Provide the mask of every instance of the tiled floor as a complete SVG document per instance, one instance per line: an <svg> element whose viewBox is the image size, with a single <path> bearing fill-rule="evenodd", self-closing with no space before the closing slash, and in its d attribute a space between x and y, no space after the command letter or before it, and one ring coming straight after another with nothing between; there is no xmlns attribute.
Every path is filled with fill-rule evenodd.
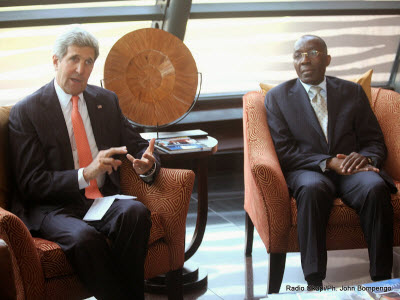
<svg viewBox="0 0 400 300"><path fill-rule="evenodd" d="M233 300L238 299L244 300L259 299L266 297L268 264L268 255L263 244L256 231L254 236L253 253L252 258L245 258L244 253L245 229L245 214L243 208L244 195L243 176L239 173L209 176L209 210L207 226L203 241L197 252L188 262L200 266L200 271L208 273L208 284L207 288L193 292L185 293L184 299L204 299L208 300L221 299ZM371 281L368 274L369 264L367 249L362 250L332 251L328 252L328 268L327 277L323 284L332 286L352 285ZM289 253L287 256L285 272L280 292L285 292L287 285L296 286L306 286L300 264L299 253ZM196 221L197 196L195 192L190 205L187 223L187 244L190 242ZM146 300L168 299L164 295L146 294Z"/></svg>

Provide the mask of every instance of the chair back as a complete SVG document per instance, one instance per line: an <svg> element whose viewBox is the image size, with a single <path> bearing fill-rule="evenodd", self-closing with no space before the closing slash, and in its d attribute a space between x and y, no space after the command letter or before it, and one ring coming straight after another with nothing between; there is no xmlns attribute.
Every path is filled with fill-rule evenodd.
<svg viewBox="0 0 400 300"><path fill-rule="evenodd" d="M400 181L400 138L399 140L400 132L400 94L394 91L378 88L372 88L371 90L372 98L370 103L373 111L377 118L383 132L386 146L388 151L385 163L384 168L395 181Z"/></svg>
<svg viewBox="0 0 400 300"><path fill-rule="evenodd" d="M9 184L10 178L9 162L8 149L8 126L9 114L12 106L4 106L0 108L0 207L6 208L7 202L8 196L9 198L10 188Z"/></svg>

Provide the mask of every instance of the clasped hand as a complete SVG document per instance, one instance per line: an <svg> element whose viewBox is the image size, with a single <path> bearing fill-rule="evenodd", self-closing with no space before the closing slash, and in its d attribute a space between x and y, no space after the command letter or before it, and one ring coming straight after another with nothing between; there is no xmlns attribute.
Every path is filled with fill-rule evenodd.
<svg viewBox="0 0 400 300"><path fill-rule="evenodd" d="M342 175L350 175L355 173L368 171L379 172L379 169L373 166L368 163L368 159L362 155L356 152L352 152L352 153L348 155L342 154L337 154L336 157L332 158L327 161L327 168L332 170L336 172L337 174Z"/></svg>
<svg viewBox="0 0 400 300"><path fill-rule="evenodd" d="M127 155L127 150L126 146L115 147L100 151L96 157L91 163L90 165L83 169L83 173L84 179L88 182L96 178L100 175L107 172L109 174L117 170L122 163L122 161L113 157L113 156L126 154L126 156L132 163L134 169L137 174L144 174L150 170L153 166L155 162L155 159L153 155L154 149L155 139L152 139L150 142L148 147L140 159L136 159L128 153Z"/></svg>

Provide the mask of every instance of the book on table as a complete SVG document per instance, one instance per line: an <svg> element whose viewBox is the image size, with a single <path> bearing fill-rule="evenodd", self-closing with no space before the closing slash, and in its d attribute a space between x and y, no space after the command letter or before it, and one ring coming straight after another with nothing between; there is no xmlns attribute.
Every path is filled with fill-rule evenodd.
<svg viewBox="0 0 400 300"><path fill-rule="evenodd" d="M206 144L199 141L190 137L184 136L186 137L180 137L160 139L157 139L155 143L155 147L167 153L181 153L185 152L204 151L211 150L211 147L207 146Z"/></svg>

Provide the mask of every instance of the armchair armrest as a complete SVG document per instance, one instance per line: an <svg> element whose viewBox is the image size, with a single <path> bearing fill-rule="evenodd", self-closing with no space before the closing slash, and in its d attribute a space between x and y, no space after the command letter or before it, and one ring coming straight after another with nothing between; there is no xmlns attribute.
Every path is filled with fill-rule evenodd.
<svg viewBox="0 0 400 300"><path fill-rule="evenodd" d="M24 223L15 215L7 211L0 207L0 238L3 239L8 246L10 252L15 280L14 280L18 298L29 299L41 299L44 292L44 277L39 257L31 235ZM19 293L25 293L22 295Z"/></svg>
<svg viewBox="0 0 400 300"><path fill-rule="evenodd" d="M270 136L266 113L264 106L264 95L258 92L250 92L243 96L243 119L244 141L244 165L245 187L245 209L251 218L269 253L286 252L289 238L289 233L291 222L290 199L286 182L282 173L271 136Z"/></svg>
<svg viewBox="0 0 400 300"><path fill-rule="evenodd" d="M0 277L0 298L6 300L16 299L16 291L14 281L13 269L12 266L11 257L8 246L4 241L5 240L0 239L0 270L1 268Z"/></svg>
<svg viewBox="0 0 400 300"><path fill-rule="evenodd" d="M186 220L189 204L195 177L194 172L190 170L173 169L161 168L159 173L154 183L150 185L143 182L133 169L130 162L125 158L121 167L121 189L124 194L133 195L147 207L150 211L158 213L161 217L165 231L165 240L170 250L170 261L174 263L171 269L176 269L182 266L184 261L185 242Z"/></svg>

